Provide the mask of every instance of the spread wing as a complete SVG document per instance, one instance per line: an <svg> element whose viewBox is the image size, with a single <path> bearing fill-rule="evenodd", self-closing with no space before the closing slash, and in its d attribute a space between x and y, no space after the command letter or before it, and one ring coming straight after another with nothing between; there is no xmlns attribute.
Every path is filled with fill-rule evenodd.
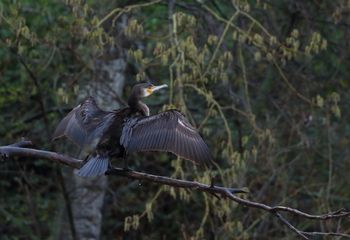
<svg viewBox="0 0 350 240"><path fill-rule="evenodd" d="M63 118L56 128L52 138L55 140L61 137L65 136L67 137L79 146L82 147L87 145L95 148L99 141L101 137L111 124L114 118L114 112L109 112L101 110L97 105L95 101L92 97L89 97L76 107Z"/></svg>
<svg viewBox="0 0 350 240"><path fill-rule="evenodd" d="M212 157L207 146L197 131L189 123L181 113L175 110L172 110L164 112L158 114L146 117L135 117L127 119L124 123L122 135L120 142L128 152L149 151L164 151L171 152L185 159L200 163L211 161Z"/></svg>

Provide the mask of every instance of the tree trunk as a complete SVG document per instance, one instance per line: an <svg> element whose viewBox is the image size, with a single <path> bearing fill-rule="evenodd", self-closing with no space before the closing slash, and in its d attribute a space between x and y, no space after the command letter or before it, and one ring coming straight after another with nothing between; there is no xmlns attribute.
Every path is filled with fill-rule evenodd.
<svg viewBox="0 0 350 240"><path fill-rule="evenodd" d="M58 239L99 239L102 222L102 211L105 192L107 188L107 177L103 176L92 178L82 178L71 172L65 175L65 182L67 186L68 197L72 211L72 219L74 223L74 229L70 226L66 207L62 209L63 213L61 219L61 227L58 235ZM108 61L100 61L96 63L96 76L100 76L87 85L85 91L78 98L83 98L89 95L94 96L99 105L104 109L109 110L121 107L115 100L121 96L125 81L125 77L124 73L126 66L126 61L122 57L117 59Z"/></svg>

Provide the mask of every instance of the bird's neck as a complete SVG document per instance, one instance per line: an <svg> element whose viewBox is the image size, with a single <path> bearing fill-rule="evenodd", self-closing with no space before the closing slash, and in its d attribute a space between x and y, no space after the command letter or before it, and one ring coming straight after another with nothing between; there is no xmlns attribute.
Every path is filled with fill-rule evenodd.
<svg viewBox="0 0 350 240"><path fill-rule="evenodd" d="M134 97L130 98L129 97L128 104L129 106L132 111L136 113L137 112L138 112L145 116L149 116L150 114L150 112L148 106L144 103L138 98Z"/></svg>

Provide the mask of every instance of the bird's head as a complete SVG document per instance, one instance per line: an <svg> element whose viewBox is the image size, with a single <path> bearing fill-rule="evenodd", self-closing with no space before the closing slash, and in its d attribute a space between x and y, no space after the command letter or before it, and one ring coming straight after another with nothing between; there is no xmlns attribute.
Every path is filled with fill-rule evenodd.
<svg viewBox="0 0 350 240"><path fill-rule="evenodd" d="M137 97L142 98L147 97L151 95L155 92L163 88L168 87L166 84L161 85L157 86L154 85L150 83L140 83L138 84L137 84L133 87L132 94L135 94Z"/></svg>

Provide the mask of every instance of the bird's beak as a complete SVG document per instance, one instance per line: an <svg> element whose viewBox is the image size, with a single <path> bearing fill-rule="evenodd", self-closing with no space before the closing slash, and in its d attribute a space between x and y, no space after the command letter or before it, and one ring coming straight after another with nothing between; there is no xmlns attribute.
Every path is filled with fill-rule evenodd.
<svg viewBox="0 0 350 240"><path fill-rule="evenodd" d="M168 85L166 84L162 84L164 85L155 86L152 88L152 92L154 92L166 87L168 87Z"/></svg>

